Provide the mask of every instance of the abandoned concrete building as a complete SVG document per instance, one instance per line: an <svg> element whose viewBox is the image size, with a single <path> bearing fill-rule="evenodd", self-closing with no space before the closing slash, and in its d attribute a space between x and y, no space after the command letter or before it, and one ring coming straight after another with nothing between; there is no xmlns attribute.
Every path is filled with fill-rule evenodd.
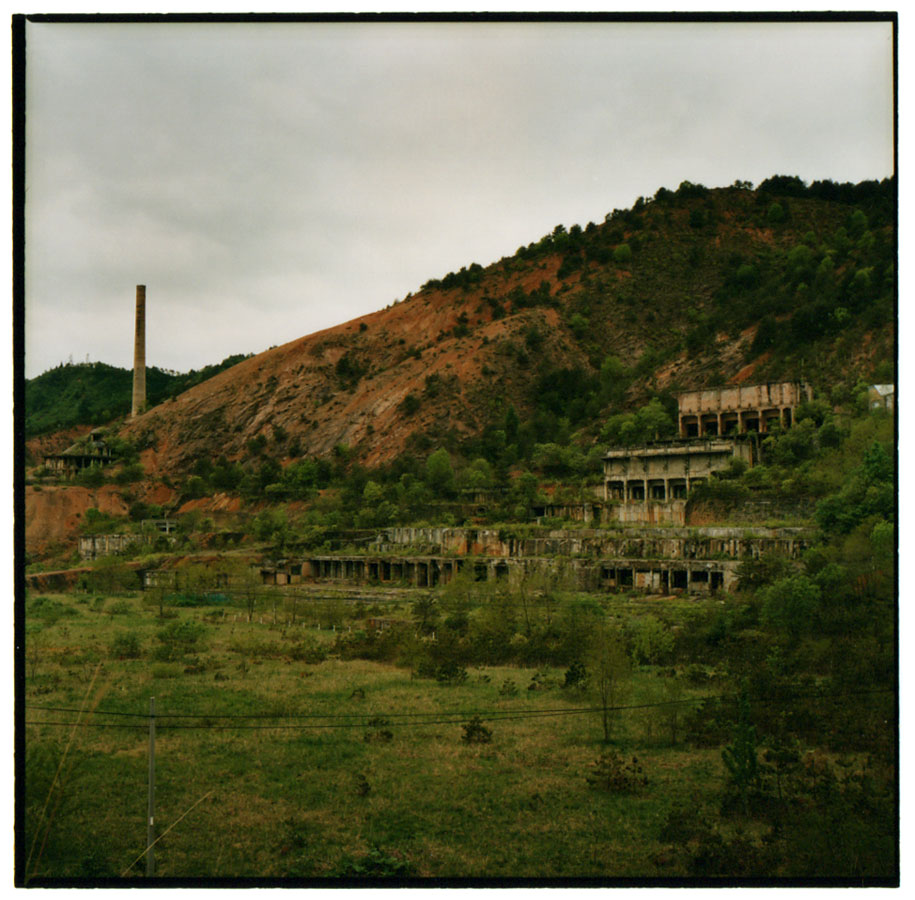
<svg viewBox="0 0 915 900"><path fill-rule="evenodd" d="M741 459L751 466L755 461L755 448L751 441L717 439L700 441L678 441L656 446L610 450L604 458L604 500L628 503L643 503L647 501L685 501L691 488L704 481L714 472L727 468L731 459Z"/></svg>
<svg viewBox="0 0 915 900"><path fill-rule="evenodd" d="M881 409L891 413L894 411L895 401L895 384L875 384L868 387L868 408L872 411Z"/></svg>
<svg viewBox="0 0 915 900"><path fill-rule="evenodd" d="M799 382L782 382L681 392L678 396L678 439L641 446L610 450L604 458L604 501L616 507L605 513L604 518L624 522L685 523L685 501L691 489L705 481L714 473L728 468L734 458L752 467L758 460L754 434L764 434L775 428L787 428L794 424L797 406L813 398L811 387Z"/></svg>
<svg viewBox="0 0 915 900"><path fill-rule="evenodd" d="M557 530L544 537L513 537L487 529L394 527L384 530L363 554L327 554L275 560L261 567L261 582L271 585L293 585L303 583L372 583L428 588L447 583L460 573L469 573L475 582L503 581L516 586L526 575L560 573L569 585L577 589L606 591L633 589L656 593L706 593L732 589L736 585L740 561L774 553L795 560L810 545L811 533L804 528L634 528L611 532L600 529Z"/></svg>
<svg viewBox="0 0 915 900"><path fill-rule="evenodd" d="M134 532L108 533L80 535L78 545L78 552L81 559L90 561L106 556L120 555L138 546L152 546L162 550L174 545L176 541L177 521L172 519L147 519L142 522L142 531L138 533Z"/></svg>
<svg viewBox="0 0 915 900"><path fill-rule="evenodd" d="M678 395L678 434L684 438L747 433L753 431L763 434L775 427L786 428L792 426L796 407L813 397L810 386L800 382L783 382L752 385L741 385L683 392Z"/></svg>
<svg viewBox="0 0 915 900"><path fill-rule="evenodd" d="M67 476L70 476L90 466L103 466L112 462L115 458L105 440L105 430L100 428L93 430L87 435L59 454L49 454L44 456L44 466L50 471Z"/></svg>

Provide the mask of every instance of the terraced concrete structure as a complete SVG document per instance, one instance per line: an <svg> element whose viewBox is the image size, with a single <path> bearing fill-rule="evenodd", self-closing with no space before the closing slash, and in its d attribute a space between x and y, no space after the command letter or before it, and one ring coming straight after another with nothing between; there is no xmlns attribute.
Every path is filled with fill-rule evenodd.
<svg viewBox="0 0 915 900"><path fill-rule="evenodd" d="M772 553L796 559L809 545L813 532L802 528L656 528L555 530L545 535L510 534L486 529L401 527L386 529L362 554L324 554L273 561L261 568L262 581L279 585L307 582L388 583L424 588L446 583L460 573L470 572L476 581L504 580L515 585L527 574L563 571L571 586L584 590L616 590L637 589L658 593L692 592L705 593L732 589L736 583L740 561Z"/></svg>
<svg viewBox="0 0 915 900"><path fill-rule="evenodd" d="M666 502L685 501L690 490L710 477L713 473L727 468L732 459L739 459L751 466L755 460L754 445L749 441L712 439L701 441L679 441L610 450L604 457L604 500L626 503Z"/></svg>

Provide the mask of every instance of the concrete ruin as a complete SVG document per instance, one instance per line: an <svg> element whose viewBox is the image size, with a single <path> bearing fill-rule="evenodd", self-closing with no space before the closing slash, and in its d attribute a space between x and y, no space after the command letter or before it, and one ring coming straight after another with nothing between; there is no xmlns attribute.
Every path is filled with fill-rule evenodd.
<svg viewBox="0 0 915 900"><path fill-rule="evenodd" d="M105 429L98 428L93 430L84 438L78 441L59 454L48 454L44 456L43 461L45 468L56 474L69 477L90 466L103 466L113 462L115 458L105 439Z"/></svg>
<svg viewBox="0 0 915 900"><path fill-rule="evenodd" d="M754 447L751 441L717 439L700 441L677 441L664 444L611 450L604 456L604 500L626 503L685 501L690 490L695 486L707 480L712 473L726 469L732 459L739 459L751 465L756 461Z"/></svg>
<svg viewBox="0 0 915 900"><path fill-rule="evenodd" d="M470 573L475 582L503 581L509 586L517 586L526 575L553 573L556 561L545 558L502 558L419 556L312 556L297 562L279 561L261 567L261 581L268 585L292 585L304 582L376 583L418 588L432 588L449 583L457 574ZM592 560L572 559L563 562L570 587L580 590L605 591L633 589L665 594L676 592L706 593L732 589L736 585L738 562L730 560L696 560L632 559Z"/></svg>
<svg viewBox="0 0 915 900"><path fill-rule="evenodd" d="M603 515L604 522L616 520L621 523L686 524L686 500L690 491L716 473L726 470L735 459L750 467L759 461L755 435L793 426L798 405L812 399L812 389L800 381L716 388L679 393L678 398L678 438L671 441L610 450L604 458L604 500L610 507Z"/></svg>
<svg viewBox="0 0 915 900"><path fill-rule="evenodd" d="M895 384L875 384L868 387L868 407L870 411L881 410L885 410L890 413L894 412L895 404Z"/></svg>
<svg viewBox="0 0 915 900"><path fill-rule="evenodd" d="M683 392L678 395L678 434L684 438L741 434L750 432L765 433L776 427L786 429L794 423L796 409L800 404L813 398L811 386L798 382L783 382L752 385L741 385Z"/></svg>
<svg viewBox="0 0 915 900"><path fill-rule="evenodd" d="M138 546L153 546L163 549L173 546L177 540L175 532L177 523L173 520L144 520L142 533L121 532L117 533L83 535L79 537L78 552L81 559L91 561L102 557L120 555Z"/></svg>
<svg viewBox="0 0 915 900"><path fill-rule="evenodd" d="M654 593L710 593L735 588L740 561L773 553L795 560L809 547L813 532L802 528L639 528L610 531L602 529L556 530L543 535L517 537L487 529L394 527L383 531L365 553L308 555L272 561L261 567L261 581L270 585L293 585L303 583L326 583L396 585L417 588L432 588L450 582L456 575L469 573L475 582L503 581L509 586L517 586L523 578L531 574L554 575L561 569L569 586L578 590L605 591L641 590Z"/></svg>

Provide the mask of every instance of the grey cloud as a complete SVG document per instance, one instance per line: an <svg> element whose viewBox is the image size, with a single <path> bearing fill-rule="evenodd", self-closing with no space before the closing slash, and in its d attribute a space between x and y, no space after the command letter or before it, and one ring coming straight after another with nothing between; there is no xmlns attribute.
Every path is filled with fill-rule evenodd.
<svg viewBox="0 0 915 900"><path fill-rule="evenodd" d="M147 282L150 312L150 363L181 369L201 366L235 352L256 351L387 305L434 277L475 261L486 265L563 223L599 221L608 210L686 179L714 185L780 173L848 181L889 176L892 158L888 25L772 26L510 24L84 25L38 24L28 27L27 374L32 376L72 354L129 366L133 284Z"/></svg>

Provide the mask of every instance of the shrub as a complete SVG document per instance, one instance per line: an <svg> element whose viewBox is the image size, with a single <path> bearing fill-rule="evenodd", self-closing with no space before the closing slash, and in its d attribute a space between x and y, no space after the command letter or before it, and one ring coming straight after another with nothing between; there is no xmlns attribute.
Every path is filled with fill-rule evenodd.
<svg viewBox="0 0 915 900"><path fill-rule="evenodd" d="M406 395L399 405L399 407L406 416L412 416L419 410L421 403L419 398L414 394L411 393Z"/></svg>
<svg viewBox="0 0 915 900"><path fill-rule="evenodd" d="M395 851L390 854L376 846L372 846L371 850L361 857L346 859L336 874L341 876L356 877L372 877L377 878L403 876L409 875L412 871L412 865Z"/></svg>
<svg viewBox="0 0 915 900"><path fill-rule="evenodd" d="M292 659L310 664L320 663L326 659L328 651L324 645L311 636L305 636L297 643L293 647L289 653Z"/></svg>
<svg viewBox="0 0 915 900"><path fill-rule="evenodd" d="M599 790L615 793L629 793L634 792L647 785L648 781L638 760L634 755L628 763L620 754L610 751L601 755L591 766L591 770L586 776L586 780L590 787Z"/></svg>
<svg viewBox="0 0 915 900"><path fill-rule="evenodd" d="M179 658L186 653L197 648L208 630L204 624L188 619L177 619L158 631L157 637L161 644L155 652L155 658L162 661L171 661Z"/></svg>
<svg viewBox="0 0 915 900"><path fill-rule="evenodd" d="M44 596L39 596L27 602L26 611L28 616L41 619L47 625L52 625L61 618L79 616L78 612L60 601Z"/></svg>
<svg viewBox="0 0 915 900"><path fill-rule="evenodd" d="M106 608L105 612L110 615L124 615L130 613L132 610L132 605L125 600L121 599L116 601Z"/></svg>
<svg viewBox="0 0 915 900"><path fill-rule="evenodd" d="M636 663L651 665L665 662L673 651L674 643L673 633L663 623L653 616L647 616L639 622L636 630L633 649L633 656Z"/></svg>
<svg viewBox="0 0 915 900"><path fill-rule="evenodd" d="M140 657L141 653L141 643L139 635L134 632L120 632L114 636L111 642L109 650L112 657L118 659L132 659Z"/></svg>
<svg viewBox="0 0 915 900"><path fill-rule="evenodd" d="M584 689L587 685L588 676L585 666L579 661L574 661L565 673L564 681L562 687L566 689L572 688L579 689Z"/></svg>
<svg viewBox="0 0 915 900"><path fill-rule="evenodd" d="M489 743L492 739L492 732L482 724L482 721L479 716L474 716L469 722L462 725L464 733L460 739L465 743Z"/></svg>

